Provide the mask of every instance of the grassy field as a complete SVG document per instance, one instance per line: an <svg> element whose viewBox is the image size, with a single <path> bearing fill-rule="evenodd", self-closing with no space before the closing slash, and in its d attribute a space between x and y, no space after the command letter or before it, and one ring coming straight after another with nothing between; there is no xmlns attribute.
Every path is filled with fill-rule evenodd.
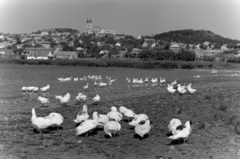
<svg viewBox="0 0 240 159"><path fill-rule="evenodd" d="M76 118L77 112L81 109L82 105L75 105L73 97L67 107L61 107L54 98L55 93L50 93L46 96L50 98L51 103L48 108L41 108L36 98L39 94L33 94L26 93L21 98L15 99L2 99L0 102L0 158L7 159L30 158L43 159L41 158L62 159L97 158L110 159L114 158L121 159L165 159L169 158L176 159L233 159L240 158L240 138L237 134L235 128L238 124L240 118L239 99L240 95L239 84L239 76L210 76L212 77L194 78L181 78L178 83L193 83L193 87L197 89L197 93L180 95L178 94L169 94L166 89L166 85L135 87L130 86L122 87L115 87L99 88L84 92L89 97L87 102L90 114L94 111L101 113L105 113L109 112L111 106L124 106L133 110L138 114L143 113L147 114L152 122L152 128L148 137L144 139L140 139L134 134L134 130L129 126L126 120L121 121L122 128L116 138L108 138L102 130L98 129L88 137L84 136L75 136L75 124L72 120ZM64 122L60 131L49 130L42 134L36 133L31 125L31 108L36 107L36 112L38 116L44 116L54 111L62 114L64 118ZM193 120L193 130L188 140L185 144L177 144L169 145L170 141L166 135L168 132L167 126L170 120L175 117L180 119L184 122L188 120ZM92 97L98 92L102 98L101 102L97 105L92 105ZM68 91L67 87L62 87L64 92Z"/></svg>

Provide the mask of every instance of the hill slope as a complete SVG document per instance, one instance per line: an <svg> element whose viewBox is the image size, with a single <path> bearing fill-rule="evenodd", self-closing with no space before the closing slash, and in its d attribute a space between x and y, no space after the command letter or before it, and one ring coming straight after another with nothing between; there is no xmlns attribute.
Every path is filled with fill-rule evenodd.
<svg viewBox="0 0 240 159"><path fill-rule="evenodd" d="M240 40L235 40L227 38L225 38L219 35L215 34L210 31L204 30L199 30L187 29L185 30L181 30L171 31L159 34L154 35L154 38L159 40L179 42L190 44L198 44L207 41L214 44L230 44L234 45L238 43L240 43Z"/></svg>

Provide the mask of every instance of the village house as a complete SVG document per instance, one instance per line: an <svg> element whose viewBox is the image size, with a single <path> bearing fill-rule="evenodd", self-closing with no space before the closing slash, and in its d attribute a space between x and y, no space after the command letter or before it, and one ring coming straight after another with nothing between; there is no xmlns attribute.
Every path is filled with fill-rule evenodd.
<svg viewBox="0 0 240 159"><path fill-rule="evenodd" d="M53 54L53 56L57 59L74 59L78 58L78 56L76 52L74 51L65 51L55 50Z"/></svg>
<svg viewBox="0 0 240 159"><path fill-rule="evenodd" d="M174 44L170 46L170 49L175 53L179 53L179 52L181 48L178 44Z"/></svg>
<svg viewBox="0 0 240 159"><path fill-rule="evenodd" d="M32 59L45 60L52 59L53 57L52 49L40 48L25 48L22 53L23 56L24 54L27 58L28 59Z"/></svg>
<svg viewBox="0 0 240 159"><path fill-rule="evenodd" d="M131 52L131 54L135 54L138 55L142 50L138 48L133 48Z"/></svg>

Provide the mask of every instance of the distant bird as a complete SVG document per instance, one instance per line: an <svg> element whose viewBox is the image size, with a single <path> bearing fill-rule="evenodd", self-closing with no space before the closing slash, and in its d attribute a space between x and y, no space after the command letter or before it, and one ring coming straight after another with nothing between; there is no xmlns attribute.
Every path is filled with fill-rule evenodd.
<svg viewBox="0 0 240 159"><path fill-rule="evenodd" d="M111 138L113 133L114 138L116 133L117 132L121 130L121 125L116 121L108 121L104 126L104 132L110 136Z"/></svg>
<svg viewBox="0 0 240 159"><path fill-rule="evenodd" d="M189 121L187 121L184 126L180 127L179 126L179 131L178 128L177 129L178 131L176 132L177 133L169 137L170 139L175 140L183 139L184 140L184 144L185 142L188 138L192 130L191 127L191 122Z"/></svg>
<svg viewBox="0 0 240 159"><path fill-rule="evenodd" d="M101 82L97 84L101 87L106 87L107 85L108 84L101 81Z"/></svg>
<svg viewBox="0 0 240 159"><path fill-rule="evenodd" d="M43 92L45 92L50 89L50 85L46 85L48 86L41 87L40 90Z"/></svg>
<svg viewBox="0 0 240 159"><path fill-rule="evenodd" d="M135 129L135 133L142 137L143 138L146 133L147 135L150 131L151 127L150 125L150 121L148 120L141 122L133 129Z"/></svg>
<svg viewBox="0 0 240 159"><path fill-rule="evenodd" d="M134 119L129 123L129 125L134 126L134 127L138 125L140 122L144 121L149 120L148 116L145 114L137 114L139 115L135 115Z"/></svg>
<svg viewBox="0 0 240 159"><path fill-rule="evenodd" d="M165 78L160 78L160 83L163 84L166 82Z"/></svg>
<svg viewBox="0 0 240 159"><path fill-rule="evenodd" d="M97 104L100 100L100 96L98 94L94 97L93 98L93 104Z"/></svg>
<svg viewBox="0 0 240 159"><path fill-rule="evenodd" d="M76 131L76 135L80 135L86 133L87 133L87 137L89 132L90 131L96 128L98 124L98 114L99 113L95 112L93 114L93 119L88 119L83 122L75 129Z"/></svg>
<svg viewBox="0 0 240 159"><path fill-rule="evenodd" d="M89 83L87 83L84 87L83 85L83 89L86 90L89 88Z"/></svg>
<svg viewBox="0 0 240 159"><path fill-rule="evenodd" d="M38 101L43 105L41 106L47 107L47 103L48 105L50 103L48 98L43 97L39 96L38 99Z"/></svg>
<svg viewBox="0 0 240 159"><path fill-rule="evenodd" d="M127 107L122 106L121 105L119 109L120 113L121 113L125 115L127 118L128 116L129 122L130 120L130 119L135 117L137 115L130 109L125 108Z"/></svg>
<svg viewBox="0 0 240 159"><path fill-rule="evenodd" d="M79 80L77 76L76 78L73 78L73 81L78 81Z"/></svg>
<svg viewBox="0 0 240 159"><path fill-rule="evenodd" d="M42 117L38 117L37 118L36 113L34 108L32 108L32 115L31 120L33 127L40 131L40 135L41 134L43 130L51 126L52 124L52 123L51 119L46 118Z"/></svg>
<svg viewBox="0 0 240 159"><path fill-rule="evenodd" d="M145 77L147 78L143 81L146 83L148 83L149 79L148 81L148 77Z"/></svg>
<svg viewBox="0 0 240 159"><path fill-rule="evenodd" d="M196 91L196 89L191 88L192 84L190 82L186 87L187 91L191 93L195 93Z"/></svg>
<svg viewBox="0 0 240 159"><path fill-rule="evenodd" d="M107 113L107 115L109 118L109 120L114 120L118 122L122 120L122 116L123 117L121 113L117 111L117 109L114 105L112 108L111 106L111 111Z"/></svg>
<svg viewBox="0 0 240 159"><path fill-rule="evenodd" d="M25 86L21 88L22 92L24 92L28 91L28 87L25 87Z"/></svg>
<svg viewBox="0 0 240 159"><path fill-rule="evenodd" d="M53 126L57 127L57 131L59 127L62 123L63 123L64 119L62 115L58 113L54 112L51 113L47 116L46 116L43 118L50 119L52 123L51 126Z"/></svg>
<svg viewBox="0 0 240 159"><path fill-rule="evenodd" d="M169 132L174 135L174 133L175 135L177 131L177 127L181 125L182 125L182 124L181 120L175 118L171 119L171 120L168 126L168 128Z"/></svg>

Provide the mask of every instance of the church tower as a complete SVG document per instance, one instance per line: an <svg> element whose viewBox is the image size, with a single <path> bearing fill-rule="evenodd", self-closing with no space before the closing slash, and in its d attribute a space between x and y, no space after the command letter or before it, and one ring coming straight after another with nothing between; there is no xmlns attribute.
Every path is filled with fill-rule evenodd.
<svg viewBox="0 0 240 159"><path fill-rule="evenodd" d="M92 32L93 27L92 20L90 19L91 20L87 19L85 29L85 31L88 35L91 31Z"/></svg>

